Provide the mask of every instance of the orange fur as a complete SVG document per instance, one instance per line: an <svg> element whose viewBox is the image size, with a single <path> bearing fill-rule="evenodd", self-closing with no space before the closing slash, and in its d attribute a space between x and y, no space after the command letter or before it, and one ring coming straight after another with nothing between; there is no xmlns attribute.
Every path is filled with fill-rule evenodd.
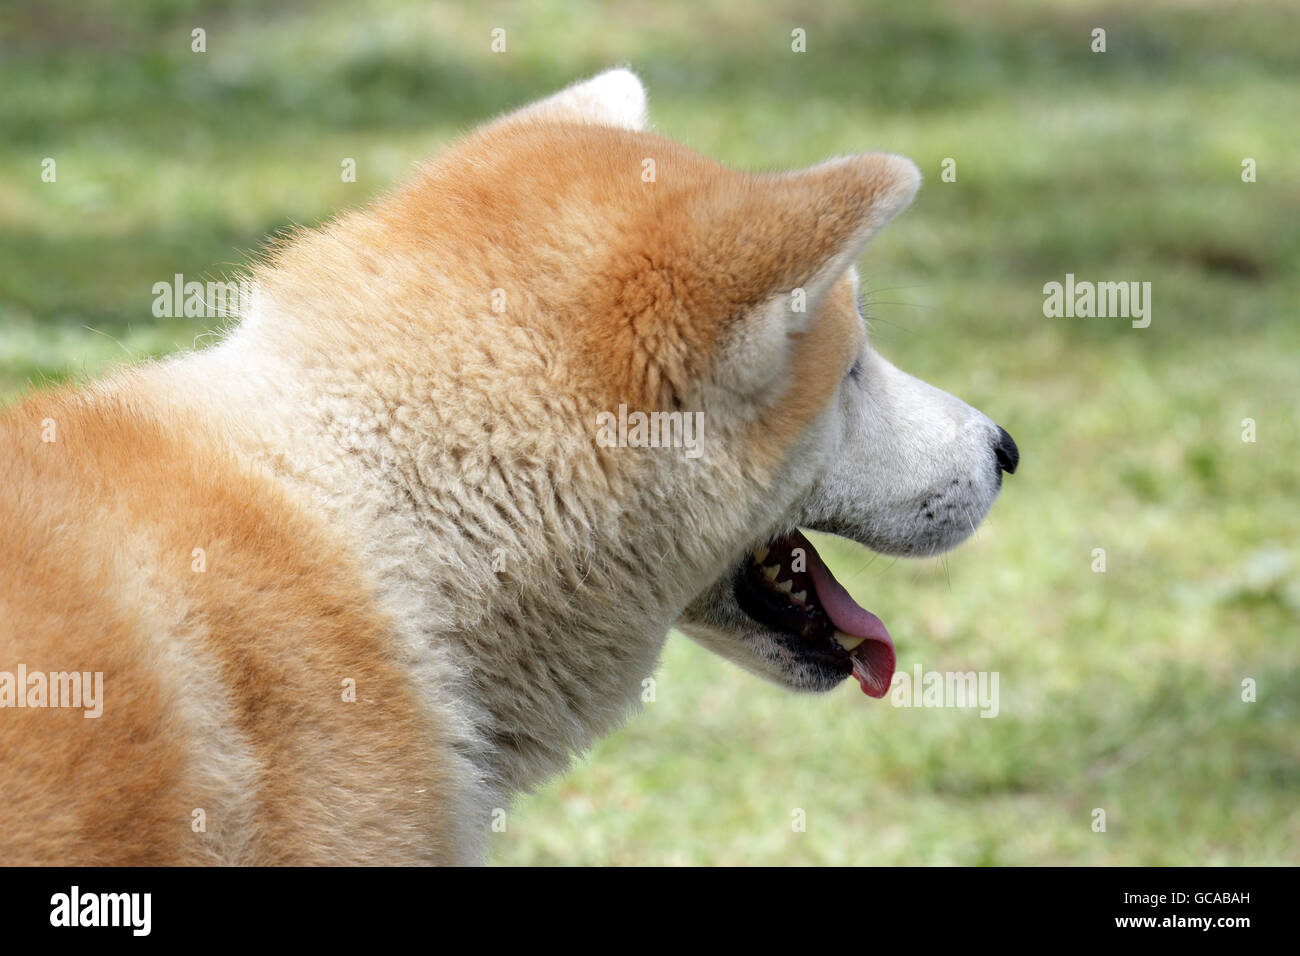
<svg viewBox="0 0 1300 956"><path fill-rule="evenodd" d="M0 817L4 863L155 864L215 860L243 863L384 863L397 851L432 862L454 859L438 800L451 787L436 725L421 708L386 642L387 623L368 602L366 581L343 557L337 542L264 477L219 449L198 421L157 413L141 401L107 391L37 395L4 417L0 440L0 567L0 657L10 669L103 671L105 700L102 717L86 719L78 709L6 709L0 751L6 782ZM178 699L193 691L154 666L158 638L179 641L214 671L255 760L257 828L245 855L230 860L191 827L193 809L203 809L210 829L239 808L216 804L200 783L204 727L177 722ZM123 564L147 565L148 591L134 587ZM169 604L176 613L166 620L141 621L147 612ZM357 703L342 702L343 679L356 680ZM206 551L206 571L192 570L194 548ZM55 424L57 441L42 442L42 421ZM339 829L353 833L352 852L339 849ZM406 846L411 831L422 835L423 848Z"/></svg>
<svg viewBox="0 0 1300 956"><path fill-rule="evenodd" d="M857 308L851 280L845 275L828 292L805 332L792 334L796 341L786 386L752 427L748 439L752 445L755 462L762 465L764 475L770 475L784 458L796 439L829 404L854 358L860 352L866 336Z"/></svg>

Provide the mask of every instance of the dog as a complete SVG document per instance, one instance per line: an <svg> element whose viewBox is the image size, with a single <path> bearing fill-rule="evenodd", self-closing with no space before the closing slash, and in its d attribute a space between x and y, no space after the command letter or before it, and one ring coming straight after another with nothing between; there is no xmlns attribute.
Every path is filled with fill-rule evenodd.
<svg viewBox="0 0 1300 956"><path fill-rule="evenodd" d="M735 171L648 131L645 90L633 72L617 68L489 122L446 150L390 196L278 244L255 267L250 308L212 347L117 371L93 384L34 392L4 413L0 427L0 858L10 864L463 864L483 861L487 834L514 794L534 788L629 715L672 627L744 669L795 691L830 691L852 675L872 698L889 688L896 652L884 623L852 599L798 528L830 532L889 555L934 555L970 535L1019 461L1015 442L980 411L898 370L871 349L857 302L856 259L869 239L910 203L921 181L914 163L893 154L859 154L780 174Z"/></svg>

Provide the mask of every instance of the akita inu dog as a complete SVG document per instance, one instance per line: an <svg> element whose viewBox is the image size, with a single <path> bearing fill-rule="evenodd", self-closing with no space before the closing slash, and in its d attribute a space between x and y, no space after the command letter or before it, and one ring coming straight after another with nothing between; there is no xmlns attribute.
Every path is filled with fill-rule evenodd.
<svg viewBox="0 0 1300 956"><path fill-rule="evenodd" d="M871 350L856 301L855 259L869 238L911 201L920 181L914 164L891 154L848 156L785 175L734 171L646 130L645 93L634 74L616 69L490 123L444 153L393 195L283 244L256 270L252 307L214 348L123 371L88 387L37 392L4 414L0 437L0 859L6 863L115 864L463 863L481 860L494 809L556 772L629 713L673 626L742 667L795 690L828 691L853 674L869 696L887 692L895 650L882 622L851 599L797 528L825 530L889 554L932 555L964 539L989 509L1019 453L1006 431L960 401L899 371Z"/></svg>

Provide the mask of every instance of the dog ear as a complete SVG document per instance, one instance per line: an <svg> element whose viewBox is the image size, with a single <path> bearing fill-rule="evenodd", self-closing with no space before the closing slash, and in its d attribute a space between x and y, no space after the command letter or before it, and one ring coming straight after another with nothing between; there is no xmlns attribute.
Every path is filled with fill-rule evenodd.
<svg viewBox="0 0 1300 956"><path fill-rule="evenodd" d="M724 277L717 289L731 299L713 303L715 314L732 317L721 339L722 352L715 366L722 375L718 383L740 392L756 393L767 388L788 361L790 338L804 332L832 287L844 277L869 239L911 202L920 184L920 173L911 161L893 154L863 154L830 161L792 173L746 177L716 199L705 199L695 221L699 231L690 239L694 247L704 251L714 275Z"/></svg>
<svg viewBox="0 0 1300 956"><path fill-rule="evenodd" d="M640 79L627 68L616 68L576 83L554 94L507 115L503 121L534 121L606 126L636 131L646 130L648 123L646 94Z"/></svg>

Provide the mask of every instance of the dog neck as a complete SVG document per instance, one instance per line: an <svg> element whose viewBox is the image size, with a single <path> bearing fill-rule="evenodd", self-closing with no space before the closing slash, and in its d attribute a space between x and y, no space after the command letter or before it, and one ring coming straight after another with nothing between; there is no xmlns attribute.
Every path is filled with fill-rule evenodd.
<svg viewBox="0 0 1300 956"><path fill-rule="evenodd" d="M512 792L529 790L561 769L637 707L670 627L701 572L695 557L676 554L673 528L638 518L663 502L638 502L635 487L611 487L619 479L594 456L587 413L538 396L483 394L472 359L462 351L438 369L419 370L406 363L328 357L309 349L279 350L261 315L213 348L163 364L175 387L210 418L215 409L237 453L263 467L340 535L375 587L376 599L393 619L397 648L425 700L459 729L458 750L476 766L488 812ZM290 350L305 357L291 364L282 357Z"/></svg>

